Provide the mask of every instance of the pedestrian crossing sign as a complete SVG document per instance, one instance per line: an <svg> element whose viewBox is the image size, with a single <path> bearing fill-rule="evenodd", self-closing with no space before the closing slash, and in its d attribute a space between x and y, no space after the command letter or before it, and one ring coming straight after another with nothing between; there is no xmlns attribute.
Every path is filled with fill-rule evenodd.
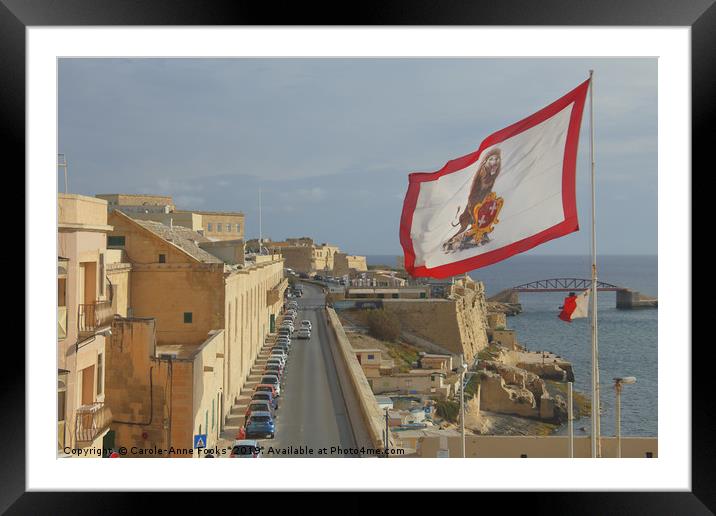
<svg viewBox="0 0 716 516"><path fill-rule="evenodd" d="M197 434L195 435L194 436L194 448L205 448L206 446L207 438L207 434Z"/></svg>

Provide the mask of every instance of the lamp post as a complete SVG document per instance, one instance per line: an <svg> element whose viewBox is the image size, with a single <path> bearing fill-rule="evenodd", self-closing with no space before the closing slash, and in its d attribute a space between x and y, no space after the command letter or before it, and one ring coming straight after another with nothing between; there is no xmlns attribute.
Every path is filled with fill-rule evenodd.
<svg viewBox="0 0 716 516"><path fill-rule="evenodd" d="M389 456L389 440L390 436L389 429L389 409L387 406L385 409L385 440L384 447L386 454L386 458L390 457Z"/></svg>
<svg viewBox="0 0 716 516"><path fill-rule="evenodd" d="M465 423L465 415L464 398L465 378L467 370L468 365L464 362L464 358L461 354L461 382L460 395L461 427L461 443L462 458L466 458L466 452Z"/></svg>
<svg viewBox="0 0 716 516"><path fill-rule="evenodd" d="M621 396L622 386L626 384L632 384L636 383L636 377L619 377L614 379L614 384L616 395L616 426L617 448L617 458L621 458L621 431L620 427L621 421Z"/></svg>

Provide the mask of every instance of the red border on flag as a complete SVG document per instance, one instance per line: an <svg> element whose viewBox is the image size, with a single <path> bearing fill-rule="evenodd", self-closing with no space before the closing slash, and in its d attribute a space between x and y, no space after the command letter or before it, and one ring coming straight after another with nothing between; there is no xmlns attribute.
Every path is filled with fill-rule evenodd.
<svg viewBox="0 0 716 516"><path fill-rule="evenodd" d="M577 87L556 101L530 116L492 134L483 140L477 151L450 161L441 170L430 173L409 173L409 185L404 201L400 225L400 242L404 251L406 271L413 277L424 277L445 278L496 263L516 254L521 253L548 241L578 230L579 226L576 205L576 161L582 114L589 83L589 78ZM545 230L513 243L483 254L432 268L421 266L415 267L415 254L410 232L421 183L436 180L445 175L461 170L478 161L483 150L534 127L560 112L574 102L570 118L565 145L562 180L562 199L565 216L563 221Z"/></svg>

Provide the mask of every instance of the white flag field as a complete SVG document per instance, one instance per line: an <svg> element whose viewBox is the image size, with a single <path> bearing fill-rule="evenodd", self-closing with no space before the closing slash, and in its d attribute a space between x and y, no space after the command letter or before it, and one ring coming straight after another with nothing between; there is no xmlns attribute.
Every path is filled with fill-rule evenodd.
<svg viewBox="0 0 716 516"><path fill-rule="evenodd" d="M438 172L410 174L400 225L400 238L405 256L405 268L412 276L449 277L492 264L579 229L575 195L576 183L575 176L578 141L585 99L589 84L588 79L572 91L538 112L487 137L475 152L449 162Z"/></svg>

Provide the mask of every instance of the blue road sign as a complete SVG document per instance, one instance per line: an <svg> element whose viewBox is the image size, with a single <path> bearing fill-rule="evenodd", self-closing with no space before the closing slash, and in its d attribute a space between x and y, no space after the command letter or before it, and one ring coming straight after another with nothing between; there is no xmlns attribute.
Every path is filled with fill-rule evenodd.
<svg viewBox="0 0 716 516"><path fill-rule="evenodd" d="M204 448L206 447L207 439L207 434L197 434L195 435L194 436L194 448Z"/></svg>

